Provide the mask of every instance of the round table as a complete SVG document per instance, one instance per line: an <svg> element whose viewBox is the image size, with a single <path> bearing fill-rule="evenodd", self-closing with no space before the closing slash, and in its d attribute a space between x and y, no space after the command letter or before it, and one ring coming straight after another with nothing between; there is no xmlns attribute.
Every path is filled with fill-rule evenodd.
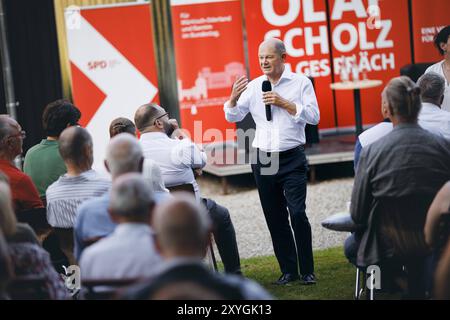
<svg viewBox="0 0 450 320"><path fill-rule="evenodd" d="M333 90L353 90L354 98L355 117L356 129L356 135L358 136L363 132L361 110L361 105L360 90L363 89L373 88L382 85L383 82L380 80L371 80L367 79L367 80L354 81L340 82L330 84L330 88Z"/></svg>

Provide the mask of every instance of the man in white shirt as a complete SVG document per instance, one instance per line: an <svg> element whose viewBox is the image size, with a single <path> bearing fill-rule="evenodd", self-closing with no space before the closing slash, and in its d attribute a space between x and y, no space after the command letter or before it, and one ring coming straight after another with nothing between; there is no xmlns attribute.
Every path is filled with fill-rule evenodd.
<svg viewBox="0 0 450 320"><path fill-rule="evenodd" d="M151 103L139 107L135 115L135 123L137 128L141 134L140 141L143 151L145 159L151 159L160 167L165 186L168 187L189 184L193 185L197 201L203 201L214 223L214 229L213 234L226 272L240 274L240 262L234 227L228 210L210 199L201 199L200 191L194 175L194 171L201 170L206 164L207 157L205 152L190 140L186 134L180 129L175 119L170 119L168 114L161 106Z"/></svg>
<svg viewBox="0 0 450 320"><path fill-rule="evenodd" d="M166 188L183 184L192 184L198 200L200 196L199 188L194 175L194 170L203 168L206 164L206 153L194 144L183 131L178 128L178 124L175 119L169 119L169 115L163 108L156 104L152 103L141 106L137 111L135 117L136 126L141 133L140 142L143 149L144 157L149 158L156 162L160 167ZM170 136L174 136L173 140Z"/></svg>
<svg viewBox="0 0 450 320"><path fill-rule="evenodd" d="M140 173L127 173L114 180L110 196L109 211L114 222L118 224L113 233L85 249L81 255L80 264L81 275L82 279L125 279L149 277L153 275L159 266L162 257L157 253L154 243L154 234L150 225L151 217L154 207L153 195L150 187Z"/></svg>
<svg viewBox="0 0 450 320"><path fill-rule="evenodd" d="M264 74L250 82L244 75L234 83L230 99L224 105L225 117L229 122L239 122L250 112L256 124L256 130L253 147L257 149L257 159L251 163L265 217L271 234L275 253L279 263L282 275L276 283L282 285L297 280L299 276L297 262L299 266L303 284L315 284L311 229L305 210L307 171L307 163L304 151L305 137L305 127L307 123L315 125L319 122L320 114L312 83L307 77L290 72L285 68L286 50L282 40L272 38L265 41L259 46L259 58L260 66ZM262 93L263 81L270 81L272 90ZM271 119L267 117L265 105L270 105ZM295 236L295 243L288 219L290 215ZM270 159L270 168L266 166Z"/></svg>
<svg viewBox="0 0 450 320"><path fill-rule="evenodd" d="M442 103L444 99L445 79L440 75L433 72L429 72L420 77L417 83L421 90L422 107L418 119L419 125L432 132L441 134L445 139L450 139L450 112L441 109Z"/></svg>

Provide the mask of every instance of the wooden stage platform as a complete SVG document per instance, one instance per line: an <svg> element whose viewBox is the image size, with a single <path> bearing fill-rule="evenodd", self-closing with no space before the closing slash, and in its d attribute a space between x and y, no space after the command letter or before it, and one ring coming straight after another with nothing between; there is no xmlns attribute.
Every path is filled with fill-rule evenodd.
<svg viewBox="0 0 450 320"><path fill-rule="evenodd" d="M208 156L208 162L203 171L212 175L221 177L222 185L222 190L224 194L228 194L227 181L227 177L236 175L252 173L251 169L249 155L244 149L238 149L237 145L229 144L217 146L206 148ZM305 152L310 170L310 181L315 182L315 168L319 165L335 163L350 162L354 160L354 155L355 135L342 135L338 136L330 136L321 138L319 143L306 146Z"/></svg>

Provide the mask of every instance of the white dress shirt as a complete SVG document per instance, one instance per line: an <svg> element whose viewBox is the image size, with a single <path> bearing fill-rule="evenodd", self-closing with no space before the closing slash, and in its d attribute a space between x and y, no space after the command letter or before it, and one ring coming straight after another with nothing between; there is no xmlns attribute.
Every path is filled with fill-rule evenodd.
<svg viewBox="0 0 450 320"><path fill-rule="evenodd" d="M421 110L418 117L418 124L425 129L434 133L437 133L441 135L446 139L450 139L450 112L445 111L440 108L436 105L429 103L423 102Z"/></svg>
<svg viewBox="0 0 450 320"><path fill-rule="evenodd" d="M203 168L206 164L207 157L205 152L201 151L192 141L186 138L182 140L174 139L169 138L165 133L159 132L149 132L141 135L140 142L143 149L144 157L155 161L159 166L165 186L168 187L184 184L192 184L197 198L201 197L199 188L194 176L193 169L199 168Z"/></svg>
<svg viewBox="0 0 450 320"><path fill-rule="evenodd" d="M445 83L444 100L442 105L441 106L442 110L449 112L450 112L450 82L447 81L444 74L443 67L444 60L441 61L429 67L425 72L426 73L430 72L434 72L440 75L445 79Z"/></svg>
<svg viewBox="0 0 450 320"><path fill-rule="evenodd" d="M80 261L80 270L82 279L118 279L148 277L153 276L158 269L162 260L155 248L152 229L148 225L141 223L123 223L118 225L112 234L90 246L83 251Z"/></svg>
<svg viewBox="0 0 450 320"><path fill-rule="evenodd" d="M293 115L289 114L286 110L276 106L271 106L272 116L272 121L267 121L262 95L262 82L268 78L264 75L259 77L249 82L247 88L241 95L236 106L231 108L228 100L224 106L225 116L228 122L240 122L250 112L256 124L256 129L253 147L268 152L276 152L285 151L296 147L305 144L305 127L306 123L315 125L319 123L320 115L316 97L312 83L306 76L294 73L285 69L277 84L272 85L272 91L276 92L283 98L288 100L296 105L297 114Z"/></svg>

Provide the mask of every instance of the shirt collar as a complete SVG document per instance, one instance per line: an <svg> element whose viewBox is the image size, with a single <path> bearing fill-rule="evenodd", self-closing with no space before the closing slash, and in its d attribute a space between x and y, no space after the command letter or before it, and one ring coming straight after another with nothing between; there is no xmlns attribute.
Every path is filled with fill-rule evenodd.
<svg viewBox="0 0 450 320"><path fill-rule="evenodd" d="M432 103L424 102L422 104L422 109L425 108L427 108L435 110L440 110L442 109L438 106Z"/></svg>
<svg viewBox="0 0 450 320"><path fill-rule="evenodd" d="M283 78L284 79L291 80L293 77L293 73L292 73L285 64L284 70L282 74L279 79L275 85L275 86L280 84ZM268 80L267 76L265 76L265 80Z"/></svg>
<svg viewBox="0 0 450 320"><path fill-rule="evenodd" d="M153 234L153 232L150 226L144 223L126 222L128 223L122 223L117 225L114 232L117 235L123 235L128 234L131 232L143 232L151 234Z"/></svg>
<svg viewBox="0 0 450 320"><path fill-rule="evenodd" d="M40 144L43 145L58 145L58 140L51 140L43 139Z"/></svg>
<svg viewBox="0 0 450 320"><path fill-rule="evenodd" d="M146 141L156 139L162 139L166 138L171 139L165 133L161 132L149 132L141 134L141 140Z"/></svg>

